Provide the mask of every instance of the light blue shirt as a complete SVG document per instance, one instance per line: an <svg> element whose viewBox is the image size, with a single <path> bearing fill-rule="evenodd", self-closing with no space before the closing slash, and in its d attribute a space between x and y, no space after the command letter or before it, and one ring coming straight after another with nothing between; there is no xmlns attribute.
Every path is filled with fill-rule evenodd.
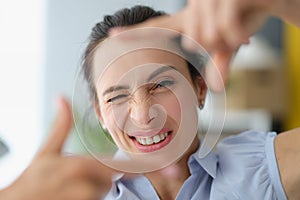
<svg viewBox="0 0 300 200"><path fill-rule="evenodd" d="M177 196L176 199L181 200L197 200L201 199L206 200L270 200L283 200L287 199L283 188L281 182L276 160L274 149L274 139L277 133L271 132L267 133L252 131L248 131L238 135L229 137L225 139L218 144L216 153L212 152L202 159L199 158L199 150L190 156L188 164L191 175L184 183ZM124 179L121 177L114 182L111 189L104 200L110 200L114 199L121 200L157 200L159 197L148 179L141 175L133 179Z"/></svg>

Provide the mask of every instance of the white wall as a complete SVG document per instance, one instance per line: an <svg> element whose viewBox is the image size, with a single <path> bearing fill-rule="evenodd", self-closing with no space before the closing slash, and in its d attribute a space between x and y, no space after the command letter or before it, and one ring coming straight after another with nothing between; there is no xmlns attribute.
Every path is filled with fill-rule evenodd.
<svg viewBox="0 0 300 200"><path fill-rule="evenodd" d="M73 84L83 48L84 48L91 29L96 22L100 21L105 14L110 14L123 7L130 7L137 4L149 5L157 9L163 10L171 13L177 10L182 6L184 1L164 0L112 0L108 1L98 0L33 0L29 1L15 0L2 0L0 4L0 23L1 27L0 38L0 138L4 139L10 148L9 154L4 157L0 158L0 188L4 187L16 178L29 163L49 130L55 113L55 97L59 94L63 94L71 98Z"/></svg>
<svg viewBox="0 0 300 200"><path fill-rule="evenodd" d="M31 0L30 2L19 0L8 0L6 1L0 1L0 24L1 28L0 35L0 137L9 147L9 153L0 159L0 188L6 185L19 175L30 161L41 140L41 105L42 99L40 93L42 89L42 78L43 38L42 20L43 18L43 3L39 0Z"/></svg>

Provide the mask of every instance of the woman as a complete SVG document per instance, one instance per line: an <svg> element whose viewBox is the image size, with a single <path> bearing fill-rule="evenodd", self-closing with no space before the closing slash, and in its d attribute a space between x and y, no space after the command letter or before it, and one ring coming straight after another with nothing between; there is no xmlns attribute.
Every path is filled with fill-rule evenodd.
<svg viewBox="0 0 300 200"><path fill-rule="evenodd" d="M190 108L194 105L181 107L177 101L174 91L181 90L185 83L181 82L180 75L189 83L195 94L194 102L190 101L191 105L196 102L201 108L206 94L206 89L203 79L193 71L190 65L183 59L165 52L148 49L140 50L124 56L111 63L109 67L99 72L97 67L101 65L101 57L105 52L101 50L103 42L108 36L110 28L122 26L132 25L163 14L147 7L137 6L130 9L121 10L113 15L107 16L92 29L91 40L85 52L83 68L93 99L93 103L99 120L108 130L118 147L128 152L147 153L158 151L167 147L175 137L180 136L177 132L181 121L180 117L185 108ZM292 130L293 134L286 133L278 136L274 133L265 133L250 131L224 140L218 146L217 154L211 153L204 158L198 156L200 144L198 138L194 137L188 149L177 162L173 165L172 169L177 169L173 176L164 176L159 170L141 175L132 179L119 178L114 181L113 186L105 198L109 199L242 199L294 199L299 198L300 194L296 189L299 185L299 172L295 171L295 165L299 164L298 145L290 142L300 138L299 130ZM163 105L166 116L163 125L159 123L159 115L151 115L150 108L156 104ZM144 67L148 63L163 63L163 66L159 65Z"/></svg>

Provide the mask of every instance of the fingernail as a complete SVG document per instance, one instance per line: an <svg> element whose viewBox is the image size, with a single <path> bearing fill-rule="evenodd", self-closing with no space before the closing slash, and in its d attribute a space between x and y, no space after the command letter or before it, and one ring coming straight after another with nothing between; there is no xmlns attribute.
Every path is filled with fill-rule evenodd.
<svg viewBox="0 0 300 200"><path fill-rule="evenodd" d="M222 78L220 73L215 66L211 66L214 64L210 63L207 68L206 73L206 77L208 84L209 89L210 89L215 92L219 92L223 91L224 87L224 82L223 78Z"/></svg>

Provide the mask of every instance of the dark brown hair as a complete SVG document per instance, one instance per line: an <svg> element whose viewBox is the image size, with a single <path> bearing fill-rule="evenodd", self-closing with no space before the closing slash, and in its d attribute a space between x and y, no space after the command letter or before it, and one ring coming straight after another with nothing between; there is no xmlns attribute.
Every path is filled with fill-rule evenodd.
<svg viewBox="0 0 300 200"><path fill-rule="evenodd" d="M89 42L83 55L82 69L85 78L88 83L89 87L90 93L92 100L97 101L98 100L95 86L93 82L93 72L92 68L93 56L94 51L98 44L108 37L109 30L114 27L118 27L132 25L140 23L148 19L164 15L167 14L161 11L156 11L150 7L144 6L133 6L135 7L122 9L118 11L112 15L106 15L102 21L96 24L93 28L89 38ZM192 79L199 75L199 72L188 62L189 69Z"/></svg>

